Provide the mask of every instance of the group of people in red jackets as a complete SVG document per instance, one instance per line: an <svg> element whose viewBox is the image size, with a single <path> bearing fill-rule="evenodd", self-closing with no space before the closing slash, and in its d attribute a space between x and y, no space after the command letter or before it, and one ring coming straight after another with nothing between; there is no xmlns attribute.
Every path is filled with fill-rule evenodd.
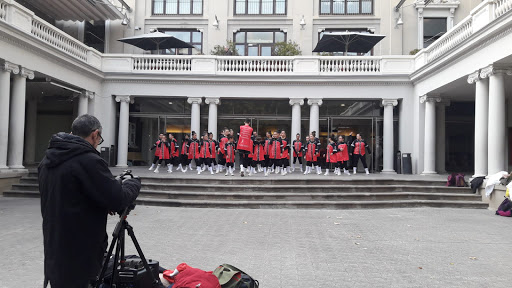
<svg viewBox="0 0 512 288"><path fill-rule="evenodd" d="M262 171L266 177L273 173L284 175L295 171L295 164L299 162L300 171L306 175L311 173L322 174L322 169L319 163L320 153L320 142L314 132L307 136L304 144L301 140L301 135L297 134L295 140L289 141L285 131L266 132L266 136L263 140L253 129L250 125L248 118L240 128L238 135L238 141L235 142L233 130L224 128L218 141L214 140L212 133L204 133L199 140L196 133L192 130L192 139L187 134L181 144L181 153L180 147L171 133L168 140L164 134L159 134L159 139L150 150L155 150L155 155L152 166L148 169L158 173L163 162L167 167L167 172L172 173L174 165L178 165L178 169L185 173L188 169L192 170L191 161L195 161L197 173L200 174L208 169L211 174L219 173L225 171L225 176L234 175L236 153L239 152L240 172L241 177L246 175L250 176ZM330 137L324 157L328 166L324 175L329 175L331 169L335 175L350 174L348 170L349 156L349 149L353 154L354 175L359 159L363 163L366 173L369 174L364 155L369 151L369 146L358 133L356 140L352 143L345 143L343 135L336 139L334 136ZM305 171L303 169L303 158L307 161ZM290 166L290 157L294 158Z"/></svg>

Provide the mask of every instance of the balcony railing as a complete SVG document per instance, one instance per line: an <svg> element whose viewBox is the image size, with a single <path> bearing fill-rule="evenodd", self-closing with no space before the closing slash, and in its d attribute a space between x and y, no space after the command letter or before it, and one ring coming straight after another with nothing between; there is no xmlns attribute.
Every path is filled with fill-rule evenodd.
<svg viewBox="0 0 512 288"><path fill-rule="evenodd" d="M497 2L496 0L495 16L498 17L499 17L511 10L512 10L512 0L498 0Z"/></svg>
<svg viewBox="0 0 512 288"><path fill-rule="evenodd" d="M366 57L324 57L320 58L320 72L325 73L347 74L351 73L372 74L381 73L381 66L382 58L378 57Z"/></svg>

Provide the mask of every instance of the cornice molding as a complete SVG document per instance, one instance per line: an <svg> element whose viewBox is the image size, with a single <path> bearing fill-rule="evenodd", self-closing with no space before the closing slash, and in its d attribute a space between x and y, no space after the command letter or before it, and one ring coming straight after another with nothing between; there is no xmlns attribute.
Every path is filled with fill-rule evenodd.
<svg viewBox="0 0 512 288"><path fill-rule="evenodd" d="M501 74L503 74L512 75L512 69L507 68L503 67L498 67L494 65L489 65L481 70L480 75L481 78L483 79L488 78L494 75Z"/></svg>
<svg viewBox="0 0 512 288"><path fill-rule="evenodd" d="M35 75L33 70L28 69L24 67L23 66L20 70L20 74L18 74L22 77L27 78L31 80L35 78L34 77Z"/></svg>
<svg viewBox="0 0 512 288"><path fill-rule="evenodd" d="M478 70L474 72L469 75L467 80L468 84L473 84L479 81L480 79L480 71Z"/></svg>

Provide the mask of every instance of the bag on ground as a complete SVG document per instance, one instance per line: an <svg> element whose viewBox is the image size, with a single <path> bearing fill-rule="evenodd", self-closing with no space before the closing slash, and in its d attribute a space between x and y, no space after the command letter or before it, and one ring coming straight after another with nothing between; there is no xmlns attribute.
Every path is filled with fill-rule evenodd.
<svg viewBox="0 0 512 288"><path fill-rule="evenodd" d="M461 173L460 173L455 176L456 187L467 187L467 184L464 178L465 175Z"/></svg>
<svg viewBox="0 0 512 288"><path fill-rule="evenodd" d="M512 215L512 202L509 198L505 198L503 202L501 203L496 212L496 216L497 215L508 217L511 217Z"/></svg>
<svg viewBox="0 0 512 288"><path fill-rule="evenodd" d="M456 177L455 173L453 173L449 175L448 174L446 186L455 186L456 182Z"/></svg>
<svg viewBox="0 0 512 288"><path fill-rule="evenodd" d="M213 273L217 277L222 288L259 288L259 281L255 280L250 276L246 273L239 269L234 266L227 264L222 264L215 269Z"/></svg>

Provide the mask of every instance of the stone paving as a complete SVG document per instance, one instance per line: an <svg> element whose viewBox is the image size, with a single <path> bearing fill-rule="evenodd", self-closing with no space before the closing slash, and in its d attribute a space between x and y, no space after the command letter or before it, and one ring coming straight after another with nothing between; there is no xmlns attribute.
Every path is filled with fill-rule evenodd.
<svg viewBox="0 0 512 288"><path fill-rule="evenodd" d="M262 287L278 288L283 287L509 287L512 264L508 256L512 240L511 218L494 216L490 210L416 208L412 209L342 210L249 210L174 208L138 206L129 218L144 252L148 258L158 259L163 267L173 267L181 262L206 270L213 270L218 264L229 263L239 267L260 281ZM40 287L43 279L43 251L39 199L0 198L0 250L0 288ZM109 219L108 234L112 231L117 219L112 215ZM128 244L127 251L133 253L134 248Z"/></svg>

